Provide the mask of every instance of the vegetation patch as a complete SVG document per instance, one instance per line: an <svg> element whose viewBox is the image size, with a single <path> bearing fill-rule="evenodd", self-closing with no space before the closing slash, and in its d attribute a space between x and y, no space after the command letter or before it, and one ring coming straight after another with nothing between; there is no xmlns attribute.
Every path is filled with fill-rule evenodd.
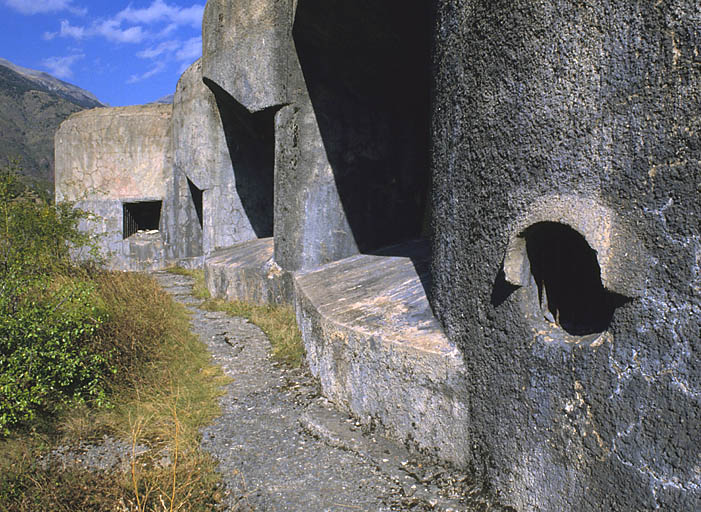
<svg viewBox="0 0 701 512"><path fill-rule="evenodd" d="M83 214L67 205L55 206L27 189L11 171L0 169L0 366L0 511L132 511L215 510L222 497L212 457L199 450L199 430L219 414L218 399L226 380L219 368L212 366L206 347L190 332L187 311L162 291L154 279L144 275L103 271L90 264L75 266L69 258L72 249L90 249L90 241L75 228ZM101 444L105 438L122 440L124 465L103 470L88 470L80 459L63 461L52 456L57 446L82 447Z"/></svg>
<svg viewBox="0 0 701 512"><path fill-rule="evenodd" d="M171 272L192 277L195 281L194 285L195 295L204 301L200 308L212 311L221 311L233 316L244 317L259 327L266 335L272 344L272 354L275 359L295 368L299 367L303 363L305 352L303 341L296 322L296 316L292 307L288 305L259 305L244 301L230 301L212 298L207 289L203 270L190 270L176 267L168 270Z"/></svg>
<svg viewBox="0 0 701 512"><path fill-rule="evenodd" d="M173 274L185 276L194 279L193 288L193 296L201 300L205 300L211 298L206 284L204 272L202 269L187 269L180 267L172 267L166 270Z"/></svg>

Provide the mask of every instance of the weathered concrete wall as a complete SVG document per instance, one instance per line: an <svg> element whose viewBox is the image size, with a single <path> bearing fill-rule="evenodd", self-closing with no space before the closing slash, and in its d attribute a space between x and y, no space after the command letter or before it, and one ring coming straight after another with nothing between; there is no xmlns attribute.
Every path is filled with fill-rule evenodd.
<svg viewBox="0 0 701 512"><path fill-rule="evenodd" d="M74 201L77 206L93 214L93 219L85 222L80 227L99 235L99 244L111 268L129 270L160 268L165 264L165 246L162 234L163 226L162 218L156 233L137 233L125 239L123 229L123 203L139 203L143 201L165 201L167 184L172 172L171 149L171 105L148 105L84 111L73 115L61 124L55 138L56 173L55 188L56 201Z"/></svg>
<svg viewBox="0 0 701 512"><path fill-rule="evenodd" d="M701 418L698 358L701 310L701 140L699 136L701 9L695 0L663 2L458 0L440 2L435 33L433 131L434 308L450 339L461 348L469 376L471 461L516 510L562 511L697 510L701 496L698 435ZM583 293L609 304L611 317L591 333L571 332L549 295L581 284L588 256L605 287ZM575 306L566 313L589 318L592 304L569 295ZM590 256L564 251L579 262L576 266L556 252L576 247ZM569 268L568 272L541 267L542 262ZM537 272L551 272L552 290Z"/></svg>
<svg viewBox="0 0 701 512"><path fill-rule="evenodd" d="M275 261L286 271L308 269L364 251L410 239L421 235L428 182L428 18L425 4L409 8L399 2L341 4L337 2L250 0L235 2L213 0L207 3L203 25L203 74L206 82L218 96L227 93L240 108L239 119L266 113L275 115L275 219L274 223Z"/></svg>
<svg viewBox="0 0 701 512"><path fill-rule="evenodd" d="M320 380L325 395L340 407L352 413L364 424L381 426L384 432L414 447L428 451L452 463L464 466L471 441L467 434L470 421L469 396L465 391L467 376L460 352L447 339L431 311L424 289L430 281L428 260L430 252L426 241L404 243L388 252L396 255L357 255L305 272L295 273L295 306L311 372Z"/></svg>
<svg viewBox="0 0 701 512"><path fill-rule="evenodd" d="M289 100L286 84L290 42L289 33L294 13L292 0L209 0L206 5L203 22L203 51L202 64L204 76L215 83L234 98L250 112L256 112L277 105L284 105Z"/></svg>
<svg viewBox="0 0 701 512"><path fill-rule="evenodd" d="M293 34L297 54L314 119L318 128L325 162L309 161L315 154L314 148L300 147L300 157L307 168L327 171L340 199L340 210L349 226L343 235L352 237L348 242L364 253L427 235L423 225L429 186L429 95L430 2L395 0L350 2L343 0L302 0L298 3ZM324 211L321 219L328 219L331 205L326 205L326 196L322 193L318 199L307 199L308 204ZM285 141L285 152L294 158L294 137Z"/></svg>
<svg viewBox="0 0 701 512"><path fill-rule="evenodd" d="M218 251L210 256L205 263L205 277L208 288L213 297L222 298L229 300L242 300L258 304L274 304L291 303L293 295L292 275L284 271L273 261L274 243L272 238L262 238L235 245L229 248Z"/></svg>
<svg viewBox="0 0 701 512"><path fill-rule="evenodd" d="M275 113L274 162L275 171L274 214L275 261L286 271L313 267L357 252L340 200L304 81L292 38L295 1L249 0L238 2L210 0L206 6L203 24L203 72L205 79L227 93L248 113L267 112ZM243 111L238 119L247 117Z"/></svg>
<svg viewBox="0 0 701 512"><path fill-rule="evenodd" d="M228 247L240 242L257 238L256 228L265 206L247 210L242 202L255 195L249 192L256 180L243 176L240 184L236 178L241 177L241 169L235 169L227 139L227 134L215 95L203 82L201 61L197 60L182 76L177 86L173 104L173 174L172 179L173 209L167 223L170 259L179 259L207 255L220 248ZM199 214L196 205L198 192L202 195ZM255 146L240 138L236 143L245 146ZM270 224L269 230L271 235L272 222L271 218L262 222ZM272 171L268 187L272 196ZM243 167L245 163L235 162ZM272 213L272 203L268 207Z"/></svg>
<svg viewBox="0 0 701 512"><path fill-rule="evenodd" d="M172 106L158 104L152 105L93 109L74 114L60 126L55 138L56 156L56 179L55 184L57 201L69 201L152 197L165 198L165 182L170 173L170 139Z"/></svg>

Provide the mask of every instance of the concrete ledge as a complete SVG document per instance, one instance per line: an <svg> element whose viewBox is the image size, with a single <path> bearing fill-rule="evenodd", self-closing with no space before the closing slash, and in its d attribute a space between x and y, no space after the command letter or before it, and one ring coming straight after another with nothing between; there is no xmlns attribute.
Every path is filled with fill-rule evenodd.
<svg viewBox="0 0 701 512"><path fill-rule="evenodd" d="M336 404L352 413L366 423L378 421L390 435L436 453L441 458L461 465L465 463L469 444L467 433L469 419L464 366L461 354L446 338L432 314L424 289L428 275L428 246L424 243L413 242L387 250L388 255L357 255L295 276L295 306L311 370L320 380L325 395Z"/></svg>
<svg viewBox="0 0 701 512"><path fill-rule="evenodd" d="M206 283L212 296L229 300L244 300L260 304L290 302L292 293L292 279L289 274L282 271L273 260L273 253L274 245L273 238L262 238L241 243L228 248L215 251L205 262L204 266Z"/></svg>
<svg viewBox="0 0 701 512"><path fill-rule="evenodd" d="M246 300L258 303L294 301L298 323L304 340L308 363L314 375L319 378L325 395L338 406L354 415L365 424L379 424L389 435L434 453L441 458L462 466L467 462L469 417L465 368L461 353L449 342L432 313L425 292L429 285L429 250L427 242L412 242L387 249L376 255L358 255L308 271L293 274L282 272L273 260L273 240L269 238L249 241L214 253L205 263L205 274L208 287L213 296L230 300Z"/></svg>

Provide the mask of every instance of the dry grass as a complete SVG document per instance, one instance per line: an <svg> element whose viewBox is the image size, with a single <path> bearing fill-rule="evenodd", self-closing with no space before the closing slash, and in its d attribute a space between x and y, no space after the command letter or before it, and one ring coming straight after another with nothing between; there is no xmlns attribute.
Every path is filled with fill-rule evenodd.
<svg viewBox="0 0 701 512"><path fill-rule="evenodd" d="M193 294L197 298L203 300L210 298L210 294L206 284L204 271L200 269L193 270L180 267L172 267L167 269L168 272L178 275L188 276L194 279Z"/></svg>
<svg viewBox="0 0 701 512"><path fill-rule="evenodd" d="M272 348L272 356L279 361L283 362L292 367L299 367L302 363L305 352L301 334L297 326L295 313L290 305L258 305L242 301L227 301L220 299L208 299L203 303L202 308L213 311L222 311L232 316L237 316L246 318L259 327L266 335L270 341Z"/></svg>
<svg viewBox="0 0 701 512"><path fill-rule="evenodd" d="M192 270L176 267L168 270L170 272L191 277L195 280L193 288L195 296L203 300L202 308L213 311L222 311L232 316L244 317L262 329L271 342L273 357L278 360L296 368L302 364L305 352L302 338L296 323L295 311L289 305L259 305L244 301L229 301L211 298L206 285L203 270Z"/></svg>
<svg viewBox="0 0 701 512"><path fill-rule="evenodd" d="M59 418L45 419L30 429L0 443L0 511L24 512L37 510L76 511L102 510L135 511L214 510L219 499L218 478L211 458L199 450L199 430L219 414L218 401L225 379L219 369L211 365L206 347L190 333L187 311L164 293L153 279L145 275L118 273L99 273L93 276L99 294L109 312L109 321L101 331L95 346L110 354L117 370L111 382L112 407L99 409L84 405L66 409ZM70 445L100 439L106 434L149 449L143 454L133 458L128 472L91 472L75 467L70 468L44 467L38 463L40 455L58 444ZM166 453L168 464L159 463Z"/></svg>

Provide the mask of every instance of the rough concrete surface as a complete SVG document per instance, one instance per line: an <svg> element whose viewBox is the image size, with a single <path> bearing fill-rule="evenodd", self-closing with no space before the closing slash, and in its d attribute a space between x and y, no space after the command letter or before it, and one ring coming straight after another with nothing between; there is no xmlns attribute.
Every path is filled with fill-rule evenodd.
<svg viewBox="0 0 701 512"><path fill-rule="evenodd" d="M212 296L229 300L244 300L259 304L292 302L292 276L287 272L283 271L273 260L273 246L274 242L272 238L265 238L242 243L213 253L206 261L204 266L207 285Z"/></svg>
<svg viewBox="0 0 701 512"><path fill-rule="evenodd" d="M165 182L171 171L170 165L171 105L151 104L150 105L93 109L74 114L61 124L56 135L56 201L139 198L151 197L162 198L166 195Z"/></svg>
<svg viewBox="0 0 701 512"><path fill-rule="evenodd" d="M333 402L367 422L379 422L395 437L412 443L458 465L464 465L470 441L467 435L470 420L464 366L459 352L446 338L431 311L422 281L428 278L428 245L424 242L412 242L389 251L397 256L377 255L359 255L295 276L295 305L311 371L320 381L324 394Z"/></svg>
<svg viewBox="0 0 701 512"><path fill-rule="evenodd" d="M215 83L234 98L251 113L286 103L288 98L286 85L287 61L290 50L289 28L293 18L293 0L242 0L234 2L223 0L211 0L206 3L203 21L203 75Z"/></svg>
<svg viewBox="0 0 701 512"><path fill-rule="evenodd" d="M170 183L173 199L169 205L166 226L167 238L169 242L169 258L175 260L209 254L217 249L231 246L239 242L256 238L256 216L260 216L260 207L248 214L241 199L247 200L247 190L256 184L253 180L242 179L243 183L238 183L237 178L242 176L232 160L227 141L227 132L234 129L223 124L230 119L226 112L221 114L215 94L203 83L202 64L199 60L186 70L179 80L173 102L173 170ZM194 195L201 194L200 212L196 209ZM247 146L247 141L238 139L237 144ZM272 196L272 166L269 188ZM268 199L272 211L272 200Z"/></svg>
<svg viewBox="0 0 701 512"><path fill-rule="evenodd" d="M55 147L56 161L55 200L75 202L76 206L91 214L90 218L81 222L80 228L98 236L97 243L110 268L124 270L150 270L164 267L166 257L165 244L162 234L137 233L125 238L123 218L123 204L147 201L163 201L167 196L166 184L171 174L171 105L153 105L93 109L75 114L61 124L57 132ZM158 230L164 226L161 218L152 228Z"/></svg>
<svg viewBox="0 0 701 512"><path fill-rule="evenodd" d="M202 447L217 458L227 492L228 510L284 511L341 511L352 510L375 511L507 511L485 498L486 492L475 484L468 474L432 462L428 458L412 452L345 414L337 412L320 394L317 383L305 369L293 370L274 363L269 356L270 343L259 329L244 319L228 317L225 313L201 311L191 293L192 279L159 271L155 276L164 288L192 311L192 329L210 349L213 359L232 380L221 400L222 415L203 431Z"/></svg>
<svg viewBox="0 0 701 512"><path fill-rule="evenodd" d="M594 511L699 510L701 502L700 446L701 400L699 357L701 306L700 282L701 142L699 138L701 6L692 0L662 2L484 1L439 1L435 33L433 122L433 307L447 334L461 350L469 377L471 461L515 509L527 511ZM508 278L510 241L563 222L588 239L607 287L622 294L597 344L577 335L564 342L556 313L537 303L551 304L533 282L540 258L550 258L559 242L555 237L527 255L525 281ZM609 246L616 258L591 235L613 219L619 227ZM576 267L559 285L580 281ZM532 310L540 310L540 323L533 323ZM582 313L590 306L580 302Z"/></svg>

